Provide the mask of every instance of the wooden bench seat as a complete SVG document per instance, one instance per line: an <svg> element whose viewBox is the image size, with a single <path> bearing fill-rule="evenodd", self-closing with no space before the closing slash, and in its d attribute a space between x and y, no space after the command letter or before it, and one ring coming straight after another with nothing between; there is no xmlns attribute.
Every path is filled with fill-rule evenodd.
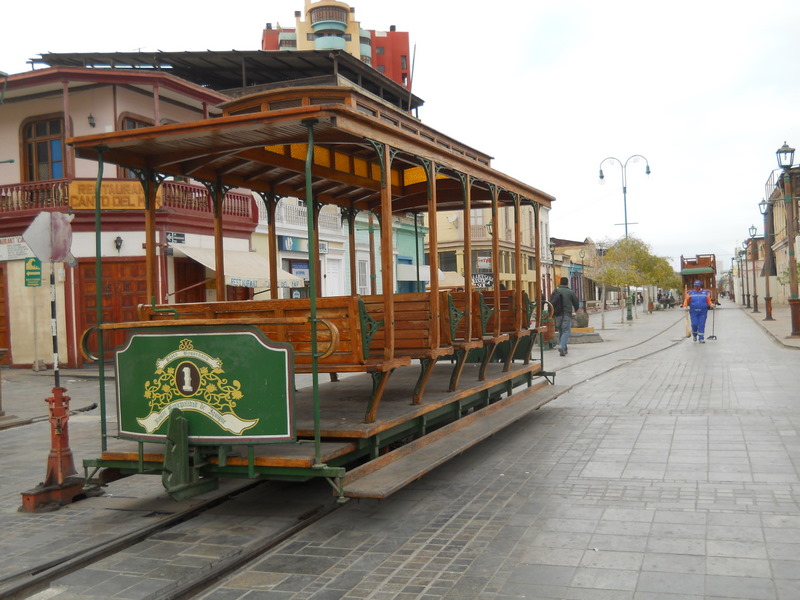
<svg viewBox="0 0 800 600"><path fill-rule="evenodd" d="M526 292L522 292L522 306L517 305L517 293L513 290L499 290L499 304L495 305L495 297L493 292L481 293L481 313L484 326L486 332L498 332L502 336L507 336L509 347L504 363L504 371L507 371L516 354L521 343L524 339L529 350L532 331L530 327L530 321L534 305L529 300ZM525 365L529 363L530 357L530 351L523 356Z"/></svg>
<svg viewBox="0 0 800 600"><path fill-rule="evenodd" d="M442 341L438 314L434 314L431 301L433 296L428 292L394 294L394 356L418 360L421 364L421 371L413 392L413 404L420 404L427 383L433 369L439 358L453 354L454 350L452 345ZM361 297L366 313L376 322L384 322L384 297L379 295ZM385 326L377 329L371 341L369 357L382 356L385 346Z"/></svg>
<svg viewBox="0 0 800 600"><path fill-rule="evenodd" d="M465 318L467 313L466 293L443 291L441 303L442 309L441 329L443 341L453 347L454 351L453 357L455 363L450 380L449 391L455 391L458 387L459 381L470 352L483 347L484 343L478 319ZM477 296L473 295L473 303L470 307L470 312L475 316Z"/></svg>
<svg viewBox="0 0 800 600"><path fill-rule="evenodd" d="M152 306L143 304L138 307L139 319L143 321L164 321L174 325L184 320L204 320L211 324L226 320L251 320L270 340L288 343L293 347L296 373L310 373L312 369L310 298L208 302ZM373 379L373 390L365 415L366 422L374 422L380 402L390 375L398 367L410 365L412 358L400 355L390 360L369 351L371 338L377 331L365 331L362 326L362 307L357 296L320 297L316 301L317 319L325 322L317 324L318 371L335 374L341 372L369 372Z"/></svg>

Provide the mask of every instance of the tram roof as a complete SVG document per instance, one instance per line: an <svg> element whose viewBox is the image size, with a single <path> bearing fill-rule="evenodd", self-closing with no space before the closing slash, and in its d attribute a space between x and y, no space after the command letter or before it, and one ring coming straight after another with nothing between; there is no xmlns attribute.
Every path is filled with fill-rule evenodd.
<svg viewBox="0 0 800 600"><path fill-rule="evenodd" d="M381 185L380 159L375 146L387 145L392 152L391 169L392 212L427 212L429 193L423 164L435 164L437 169L437 210L463 210L464 200L462 180L469 180L473 208L490 207L493 190L502 205L516 201L549 205L553 197L491 168L490 157L428 127L415 118L349 82L338 79L338 85L284 88L245 96L222 105L223 117L69 139L80 158L99 159L129 168L149 170L167 175L191 178L266 193L303 198L305 194L305 168L309 123L313 122L314 157L312 175L314 196L317 201L355 209L379 212Z"/></svg>

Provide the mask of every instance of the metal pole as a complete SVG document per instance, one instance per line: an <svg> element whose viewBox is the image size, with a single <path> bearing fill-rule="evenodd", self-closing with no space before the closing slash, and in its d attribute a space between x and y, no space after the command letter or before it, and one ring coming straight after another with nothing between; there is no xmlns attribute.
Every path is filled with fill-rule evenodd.
<svg viewBox="0 0 800 600"><path fill-rule="evenodd" d="M772 262L772 251L771 236L768 231L768 222L767 215L771 205L767 205L763 213L764 219L765 253L764 278L765 276L765 294L764 298L766 315L764 320L769 321L774 320L772 313L772 299L770 295L770 281Z"/></svg>
<svg viewBox="0 0 800 600"><path fill-rule="evenodd" d="M747 305L746 298L744 278L744 273L742 267L742 252L738 250L737 255L737 263L740 280L741 302L743 307Z"/></svg>
<svg viewBox="0 0 800 600"><path fill-rule="evenodd" d="M584 312L587 312L586 297L585 283L584 266L584 256L581 256L581 292L583 303L584 308Z"/></svg>
<svg viewBox="0 0 800 600"><path fill-rule="evenodd" d="M791 166L784 168L784 187L785 195L784 199L786 208L788 251L789 265L789 274L790 296L789 300L791 321L791 331L790 335L793 337L800 337L800 298L798 298L798 289L797 266L795 250L796 239L795 222L796 218L795 203L793 196L790 173Z"/></svg>
<svg viewBox="0 0 800 600"><path fill-rule="evenodd" d="M317 122L316 119L308 119L302 122L307 128L307 152L305 162L305 199L307 207L307 225L309 264L309 292L310 308L312 391L314 434L315 461L311 468L321 468L325 467L321 457L321 430L319 389L317 323L317 296L318 292L316 273L318 268L317 261L317 249L315 245L314 214L315 206L312 183L312 169L314 154L314 126Z"/></svg>
<svg viewBox="0 0 800 600"><path fill-rule="evenodd" d="M744 248L742 252L743 256L744 270L744 278L746 289L746 307L751 308L749 281L749 275L747 272L748 268L747 253L747 244L746 239L743 243L743 248Z"/></svg>
<svg viewBox="0 0 800 600"><path fill-rule="evenodd" d="M50 265L50 289L51 311L51 330L53 357L54 383L54 388L60 388L60 381L57 330L56 286L55 279L54 263L51 260Z"/></svg>
<svg viewBox="0 0 800 600"><path fill-rule="evenodd" d="M641 158L645 160L646 166L645 174L650 175L650 169L648 160L642 154L638 154L629 156L624 163L615 157L608 157L600 163L599 177L602 183L604 176L602 169L602 165L608 160L617 162L621 166L623 197L624 223L625 239L628 239L627 199L627 165L631 160ZM625 290L627 313L626 320L633 321L632 309L633 303L629 286L625 286Z"/></svg>
<svg viewBox="0 0 800 600"><path fill-rule="evenodd" d="M753 283L754 281L753 294L752 298L753 300L753 313L759 313L758 306L757 282L756 275L755 258L754 254L755 246L755 239L754 235L751 239L751 243L750 254L752 266L753 274Z"/></svg>

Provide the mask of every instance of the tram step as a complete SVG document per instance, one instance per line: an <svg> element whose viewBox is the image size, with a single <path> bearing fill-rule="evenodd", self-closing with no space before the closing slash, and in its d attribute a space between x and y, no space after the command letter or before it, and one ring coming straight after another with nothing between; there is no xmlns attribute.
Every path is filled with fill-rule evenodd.
<svg viewBox="0 0 800 600"><path fill-rule="evenodd" d="M344 496L356 498L385 498L479 442L556 398L567 390L567 386L543 385L521 391L445 426L347 473L343 482Z"/></svg>

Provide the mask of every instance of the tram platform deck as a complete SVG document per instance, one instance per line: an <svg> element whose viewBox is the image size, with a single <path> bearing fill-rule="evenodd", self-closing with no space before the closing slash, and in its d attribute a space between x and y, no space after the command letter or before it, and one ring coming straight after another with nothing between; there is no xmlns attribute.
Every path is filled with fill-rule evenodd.
<svg viewBox="0 0 800 600"><path fill-rule="evenodd" d="M445 362L434 369L422 404L413 404L412 397L418 371L412 367L398 370L386 392L376 422L364 422L364 403L373 382L368 374L353 375L340 380L319 382L321 461L331 466L347 466L344 489L344 496L363 497L384 497L544 404L563 392L562 386L552 386L541 374L541 363L533 362L527 365L516 363L505 373L501 363L490 363L485 381L478 381L479 364L468 364L462 381L463 389L449 393L450 369ZM298 477L307 478L314 468L317 458L314 442L313 393L310 387L295 392L295 419L298 441L234 446L219 455L214 446L206 447L207 460L215 476L262 477L291 477L286 470L295 470ZM86 459L83 465L118 469L123 472L158 473L162 470L165 453L163 444L109 437L106 450L96 459Z"/></svg>

